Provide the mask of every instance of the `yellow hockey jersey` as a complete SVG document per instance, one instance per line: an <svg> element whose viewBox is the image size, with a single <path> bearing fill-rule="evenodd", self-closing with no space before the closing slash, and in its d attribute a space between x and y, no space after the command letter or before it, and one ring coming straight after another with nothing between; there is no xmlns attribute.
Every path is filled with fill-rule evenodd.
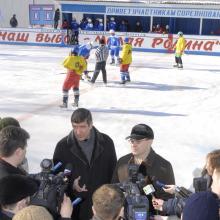
<svg viewBox="0 0 220 220"><path fill-rule="evenodd" d="M83 75L81 74L86 70L87 66L87 64L85 60L82 56L69 56L65 58L63 62L63 66L68 69L73 70L79 75Z"/></svg>
<svg viewBox="0 0 220 220"><path fill-rule="evenodd" d="M121 57L122 61L121 64L130 64L132 61L132 45L127 43L125 44L123 44L122 48L122 52Z"/></svg>
<svg viewBox="0 0 220 220"><path fill-rule="evenodd" d="M185 51L186 42L184 37L183 36L179 37L179 38L177 42L175 47L177 55L179 53L183 53L184 49Z"/></svg>

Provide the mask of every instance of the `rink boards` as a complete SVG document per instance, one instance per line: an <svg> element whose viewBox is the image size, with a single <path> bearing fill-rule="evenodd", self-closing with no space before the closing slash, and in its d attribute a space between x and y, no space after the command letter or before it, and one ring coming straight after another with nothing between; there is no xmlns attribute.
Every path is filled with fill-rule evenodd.
<svg viewBox="0 0 220 220"><path fill-rule="evenodd" d="M71 45L68 45L68 39L66 30L42 29L15 29L10 28L8 29L0 28L0 44L16 44L20 45L22 44L34 46L52 46L67 47L71 47ZM173 53L173 49L176 43L178 36L171 34L165 34L143 33L132 33L116 32L116 34L120 39L122 45L123 43L123 39L125 36L129 37L134 51L151 52L169 53ZM207 55L216 56L220 56L220 37L216 36L211 36L185 35L186 42L186 48L185 52L189 54ZM79 35L79 40L80 44L92 41L98 43L99 39L104 36L107 40L109 33L108 32L90 31L81 31Z"/></svg>

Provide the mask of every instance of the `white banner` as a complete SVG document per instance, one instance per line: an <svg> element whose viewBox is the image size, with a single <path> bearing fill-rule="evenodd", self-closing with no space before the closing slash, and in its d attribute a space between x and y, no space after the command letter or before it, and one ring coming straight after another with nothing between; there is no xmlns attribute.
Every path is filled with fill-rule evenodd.
<svg viewBox="0 0 220 220"><path fill-rule="evenodd" d="M141 8L135 7L137 8L131 7L106 7L106 14L110 15L129 16L146 16L167 17L174 17L195 18L199 18L216 19L220 19L220 12L219 10L207 9L196 9L172 8L164 8L160 7L148 8Z"/></svg>
<svg viewBox="0 0 220 220"><path fill-rule="evenodd" d="M14 29L0 29L0 43L9 44L23 44L32 45L55 46L72 46L67 44L67 39L66 31L57 30L49 29L46 30L42 29ZM168 34L141 33L127 33L117 32L116 35L118 35L120 39L121 45L122 45L124 37L128 36L134 50L146 52L165 52L172 53L177 40L177 35ZM212 55L220 55L220 37L214 36L196 36L186 35L185 38L187 42L186 45L186 50L190 53ZM94 41L98 43L100 38L105 37L107 42L109 34L108 32L88 31L81 31L79 35L79 42L82 44L87 42Z"/></svg>

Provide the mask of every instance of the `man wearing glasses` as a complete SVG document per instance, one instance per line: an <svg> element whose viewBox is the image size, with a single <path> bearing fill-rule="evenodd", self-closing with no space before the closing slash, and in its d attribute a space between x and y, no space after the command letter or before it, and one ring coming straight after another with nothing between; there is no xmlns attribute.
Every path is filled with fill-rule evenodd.
<svg viewBox="0 0 220 220"><path fill-rule="evenodd" d="M118 160L114 174L112 180L113 183L122 182L127 180L128 175L126 175L128 164L134 164L141 165L139 168L139 172L146 176L148 180L146 184L152 184L155 189L154 197L162 199L167 200L173 196L165 192L164 192L162 188L156 185L156 180L166 184L175 184L175 180L173 171L171 163L159 155L152 149L152 145L154 138L154 133L152 129L148 125L144 124L138 124L132 128L131 133L126 139L130 142L131 148L131 153L128 154L122 157ZM151 199L152 196L148 196L149 201L150 205L150 213L155 214L152 204Z"/></svg>

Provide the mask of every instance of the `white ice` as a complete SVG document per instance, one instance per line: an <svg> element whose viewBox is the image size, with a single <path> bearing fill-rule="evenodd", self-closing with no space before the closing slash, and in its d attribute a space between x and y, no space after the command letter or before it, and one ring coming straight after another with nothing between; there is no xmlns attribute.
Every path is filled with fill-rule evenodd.
<svg viewBox="0 0 220 220"><path fill-rule="evenodd" d="M101 72L95 87L81 81L81 87L80 106L90 109L93 115L94 125L101 131L111 136L115 144L118 158L130 152L130 145L125 139L130 133L132 127L139 123L145 123L151 126L155 133L155 139L152 147L159 154L172 163L177 184L188 188L192 182L193 171L197 168L202 168L205 162L205 156L210 151L220 147L220 137L219 133L220 123L220 66L219 57L209 56L183 55L184 70L173 69L174 54L166 54L133 52L133 61L130 71L132 82L124 86L119 86L119 67L107 65L107 69L109 84L108 88L103 86ZM60 63L69 52L69 48L36 47L24 46L0 45L0 117L12 116L18 119L23 127L30 133L31 137L28 143L27 155L31 172L40 172L39 162L44 158L52 158L55 146L59 140L70 132L71 128L70 118L72 110L66 111L59 108L62 98L62 84L65 77L65 70ZM95 63L94 50L89 61L89 70L93 70ZM71 92L70 102L73 97Z"/></svg>

